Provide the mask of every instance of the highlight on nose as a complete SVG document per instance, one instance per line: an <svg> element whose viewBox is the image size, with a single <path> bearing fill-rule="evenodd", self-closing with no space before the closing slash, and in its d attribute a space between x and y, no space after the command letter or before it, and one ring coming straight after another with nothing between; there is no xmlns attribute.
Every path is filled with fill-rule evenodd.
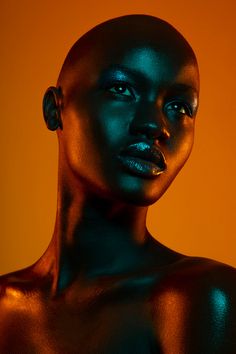
<svg viewBox="0 0 236 354"><path fill-rule="evenodd" d="M142 120L137 118L138 119L133 119L133 120L130 125L130 133L133 135L139 135L144 136L149 139L152 140L156 140L163 141L169 138L170 137L170 133L165 125L161 120L157 120L156 118L150 119L148 121L147 116L148 112L146 111L147 112L142 114L144 114L144 118Z"/></svg>
<svg viewBox="0 0 236 354"><path fill-rule="evenodd" d="M139 125L132 128L132 133L136 135L143 135L147 137L148 139L153 140L160 140L162 141L167 139L170 137L170 133L168 132L167 128L163 126L159 126L158 124L149 122L150 123L146 122L147 123L139 124Z"/></svg>

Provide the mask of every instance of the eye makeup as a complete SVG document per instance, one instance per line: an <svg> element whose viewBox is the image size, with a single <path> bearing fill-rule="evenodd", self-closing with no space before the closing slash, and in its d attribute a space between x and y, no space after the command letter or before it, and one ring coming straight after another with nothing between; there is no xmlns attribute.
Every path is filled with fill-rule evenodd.
<svg viewBox="0 0 236 354"><path fill-rule="evenodd" d="M130 85L125 82L121 81L117 81L113 83L106 88L110 93L116 94L114 95L119 95L129 97L131 97L135 99L135 95L134 91Z"/></svg>
<svg viewBox="0 0 236 354"><path fill-rule="evenodd" d="M166 89L166 91L164 95L164 105L163 103L164 108L176 105L176 106L180 107L180 106L184 107L185 111L186 111L186 115L193 118L196 114L198 105L198 97L196 91L191 87L185 84L174 84Z"/></svg>
<svg viewBox="0 0 236 354"><path fill-rule="evenodd" d="M145 74L137 70L118 65L113 65L103 70L98 80L98 88L108 90L116 86L125 86L131 93L133 98L138 99L141 97L147 99L152 96L152 99L162 97L165 106L169 102L176 102L183 105L186 109L188 115L192 117L196 114L198 103L198 94L196 89L187 83L169 82L162 81L156 84L145 76ZM113 89L114 95L116 94ZM117 90L117 95L119 94Z"/></svg>
<svg viewBox="0 0 236 354"><path fill-rule="evenodd" d="M135 70L129 69L125 67L121 66L112 66L102 72L98 82L99 87L105 87L111 85L115 83L122 83L127 85L138 91L142 89L147 89L147 79L142 73Z"/></svg>
<svg viewBox="0 0 236 354"><path fill-rule="evenodd" d="M174 99L174 100L167 102L164 106L163 111L168 115L179 117L187 116L193 118L193 114L191 105L182 100L178 100Z"/></svg>

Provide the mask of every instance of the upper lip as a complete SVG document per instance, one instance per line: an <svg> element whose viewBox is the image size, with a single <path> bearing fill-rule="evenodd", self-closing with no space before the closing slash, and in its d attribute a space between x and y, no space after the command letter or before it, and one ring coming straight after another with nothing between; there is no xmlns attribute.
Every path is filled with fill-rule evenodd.
<svg viewBox="0 0 236 354"><path fill-rule="evenodd" d="M133 143L129 145L123 149L122 150L120 154L122 156L127 156L136 157L149 162L153 163L163 170L166 168L166 162L164 154L161 151L157 146L148 144L147 142L143 141L138 141L140 142Z"/></svg>

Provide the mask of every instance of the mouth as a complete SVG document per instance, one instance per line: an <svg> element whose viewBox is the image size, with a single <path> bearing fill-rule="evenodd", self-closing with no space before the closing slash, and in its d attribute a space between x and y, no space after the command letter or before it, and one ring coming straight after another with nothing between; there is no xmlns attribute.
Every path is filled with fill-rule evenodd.
<svg viewBox="0 0 236 354"><path fill-rule="evenodd" d="M163 173L166 169L166 163L164 155L156 146L152 146L145 142L139 142L128 145L125 149L124 148L118 156L118 158L122 165L125 169L133 174L144 177L153 178L158 176Z"/></svg>

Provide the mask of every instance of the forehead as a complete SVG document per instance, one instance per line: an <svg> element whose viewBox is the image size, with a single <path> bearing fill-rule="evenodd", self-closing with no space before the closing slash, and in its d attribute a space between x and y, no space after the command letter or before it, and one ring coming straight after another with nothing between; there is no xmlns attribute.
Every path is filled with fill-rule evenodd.
<svg viewBox="0 0 236 354"><path fill-rule="evenodd" d="M99 78L97 77L106 71L118 66L143 75L151 82L153 79L157 81L171 81L182 75L182 79L187 79L191 81L193 86L198 86L198 70L195 56L191 48L183 37L174 29L170 25L148 22L141 26L140 19L135 19L135 23L125 21L112 23L108 25L103 25L97 29L91 31L84 36L74 45L69 53L65 62L63 73L68 84L80 80L80 84L88 84ZM185 75L187 72L192 75Z"/></svg>
<svg viewBox="0 0 236 354"><path fill-rule="evenodd" d="M128 48L122 51L117 51L115 55L107 55L107 59L102 66L104 69L111 67L115 68L121 66L121 70L126 70L131 73L140 74L139 76L145 78L150 82L170 82L174 80L185 80L192 81L192 85L197 85L197 80L198 73L196 65L193 60L185 57L184 58L173 50L169 51L162 48L158 48L151 46L138 46Z"/></svg>
<svg viewBox="0 0 236 354"><path fill-rule="evenodd" d="M99 82L107 78L122 81L126 81L127 78L134 82L139 82L139 84L148 87L152 86L158 89L165 86L178 84L188 86L198 93L199 87L198 71L197 66L194 60L182 56L173 51L149 45L136 45L124 46L122 42L122 45L110 48L106 47L98 52L94 51L87 57L78 73L76 81L79 80L85 86Z"/></svg>

